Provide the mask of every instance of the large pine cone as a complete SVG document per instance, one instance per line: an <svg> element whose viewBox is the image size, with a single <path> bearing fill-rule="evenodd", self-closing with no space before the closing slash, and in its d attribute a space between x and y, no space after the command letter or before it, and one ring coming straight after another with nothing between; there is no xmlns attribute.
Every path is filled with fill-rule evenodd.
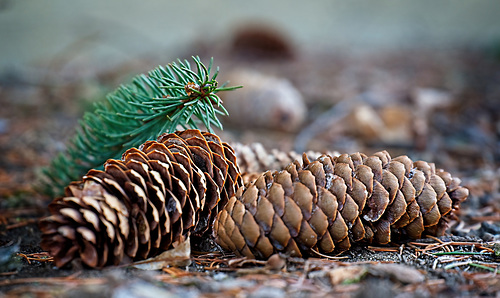
<svg viewBox="0 0 500 298"><path fill-rule="evenodd" d="M293 256L300 256L316 251L327 253L349 249L352 241L372 242L382 244L398 239L419 238L423 235L443 235L449 220L454 217L453 212L468 195L468 190L459 186L460 180L441 170L436 170L434 164L421 161L414 162L404 155L393 159L384 151L369 157L359 153L349 155L343 154L337 157L322 156L311 163L305 155L302 167L298 162L291 163L284 171L264 173L255 181L238 190L225 207L217 216L214 226L214 236L220 247L251 258L266 258L277 252L283 252Z"/></svg>
<svg viewBox="0 0 500 298"><path fill-rule="evenodd" d="M115 265L129 262L134 259L143 259L154 256L185 240L190 233L201 235L211 228L213 220L218 212L242 184L241 178L233 150L228 144L222 143L216 135L196 130L188 130L172 134L164 134L155 141L147 141L139 149L133 148L125 152L121 160L107 160L104 171L90 170L81 182L75 182L66 188L65 197L56 199L48 206L52 215L41 220L40 227L43 234L41 247L54 256L55 265L60 267L75 259L79 259L88 266L100 268L106 265Z"/></svg>

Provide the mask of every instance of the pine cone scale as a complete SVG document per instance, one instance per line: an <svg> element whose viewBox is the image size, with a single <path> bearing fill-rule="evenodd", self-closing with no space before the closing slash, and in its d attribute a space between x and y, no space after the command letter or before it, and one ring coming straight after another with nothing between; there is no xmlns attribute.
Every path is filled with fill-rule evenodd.
<svg viewBox="0 0 500 298"><path fill-rule="evenodd" d="M374 180L373 185L373 191L371 195L367 200L366 204L369 211L363 215L363 219L369 221L374 222L380 219L383 214L389 203L389 193L382 185L378 180Z"/></svg>
<svg viewBox="0 0 500 298"><path fill-rule="evenodd" d="M275 213L273 220L273 225L269 234L269 238L271 243L278 249L279 249L283 250L292 238L292 237L289 230L284 223L281 218L276 214Z"/></svg>
<svg viewBox="0 0 500 298"><path fill-rule="evenodd" d="M391 205L388 208L387 218L391 225L395 224L405 213L407 208L406 200L405 200L403 195L401 191L399 190L398 190L395 198Z"/></svg>

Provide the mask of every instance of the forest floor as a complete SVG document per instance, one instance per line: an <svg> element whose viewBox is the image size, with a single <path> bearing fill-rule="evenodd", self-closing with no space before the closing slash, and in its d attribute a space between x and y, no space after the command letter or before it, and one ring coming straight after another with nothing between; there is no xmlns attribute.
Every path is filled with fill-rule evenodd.
<svg viewBox="0 0 500 298"><path fill-rule="evenodd" d="M215 58L225 79L236 73L245 78L240 72L251 69L263 83L271 76L291 82L271 86L272 91L292 88L299 92L303 107L291 105L285 91L275 96L274 114L267 115L258 102L245 107L246 118L227 121L224 132L218 132L223 140L229 142L261 142L267 149L298 150L308 149L371 153L386 148L392 155L407 154L413 159L425 159L461 178L471 194L459 212L460 221L453 222L447 236L422 239L382 246L356 246L348 251L330 258L321 257L304 259L275 256L268 261L247 260L221 251L199 252L194 247L190 266L150 271L124 267L89 270L75 264L69 268L57 269L49 256L39 246L40 236L37 220L47 214L46 206L50 199L36 192L34 187L40 167L48 165L52 157L64 147L65 140L73 133L77 120L93 101L102 97L134 72L144 71L149 61L127 65L109 72L89 75L88 69L64 67L68 61L59 61L37 72L20 69L0 74L0 297L77 297L82 296L113 297L302 297L328 295L343 297L446 297L475 296L498 297L500 285L500 58L491 52L464 50L437 52L426 50L359 56L336 54L306 55L282 47L281 59L258 52L251 59L238 48L226 49L226 58ZM246 101L267 92L259 82L222 97L227 103L239 97ZM200 47L200 55L211 50Z"/></svg>

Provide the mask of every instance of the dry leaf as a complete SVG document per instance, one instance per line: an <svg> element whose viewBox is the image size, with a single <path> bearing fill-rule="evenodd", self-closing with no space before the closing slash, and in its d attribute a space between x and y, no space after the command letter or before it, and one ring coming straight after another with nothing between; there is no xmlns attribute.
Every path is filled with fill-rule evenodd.
<svg viewBox="0 0 500 298"><path fill-rule="evenodd" d="M231 268L240 268L248 264L253 265L265 265L266 263L266 261L258 260L254 259L250 259L246 257L242 257L240 258L234 258L228 261L228 266Z"/></svg>
<svg viewBox="0 0 500 298"><path fill-rule="evenodd" d="M159 270L166 267L170 266L174 266L181 267L190 265L191 263L190 255L191 251L190 246L190 239L189 236L186 240L174 248L166 251L155 257L146 260L133 263L132 266L139 269L146 270Z"/></svg>

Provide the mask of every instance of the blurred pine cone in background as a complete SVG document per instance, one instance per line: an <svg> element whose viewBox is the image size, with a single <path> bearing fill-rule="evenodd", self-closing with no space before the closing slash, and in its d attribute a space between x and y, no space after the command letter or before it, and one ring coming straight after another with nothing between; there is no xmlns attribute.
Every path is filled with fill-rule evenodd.
<svg viewBox="0 0 500 298"><path fill-rule="evenodd" d="M273 130L294 132L299 129L305 121L307 112L307 108L300 93L292 84L289 80L266 75L262 73L249 71L237 71L227 76L229 77L232 84L244 83L245 87L234 94L228 93L223 96L225 106L231 116L223 120L235 126L243 128L261 128Z"/></svg>
<svg viewBox="0 0 500 298"><path fill-rule="evenodd" d="M283 152L277 149L266 150L261 143L252 143L247 145L239 143L233 143L231 144L237 158L238 165L241 171L243 180L245 185L259 177L264 171L276 171L285 169L289 164L297 160L301 161L301 154L294 151ZM330 151L322 153L313 151L304 152L309 159L313 160L324 154L332 156L337 156L341 153Z"/></svg>

